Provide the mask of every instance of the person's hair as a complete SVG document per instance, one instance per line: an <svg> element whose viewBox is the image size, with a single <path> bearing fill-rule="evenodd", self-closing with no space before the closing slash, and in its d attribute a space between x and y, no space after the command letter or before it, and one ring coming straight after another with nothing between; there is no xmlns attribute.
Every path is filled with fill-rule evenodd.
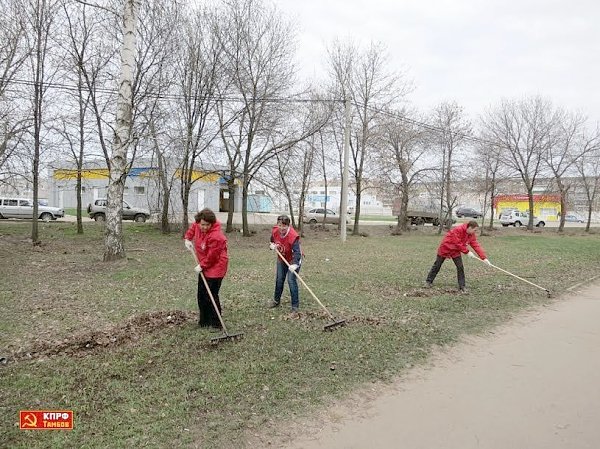
<svg viewBox="0 0 600 449"><path fill-rule="evenodd" d="M286 215L281 215L277 217L277 223L281 223L285 225L290 225L290 218Z"/></svg>
<svg viewBox="0 0 600 449"><path fill-rule="evenodd" d="M194 218L196 223L200 223L201 219L213 225L216 221L216 216L214 212L210 209L206 208L196 213Z"/></svg>
<svg viewBox="0 0 600 449"><path fill-rule="evenodd" d="M470 220L467 227L470 228L477 228L479 226L478 222L474 220Z"/></svg>

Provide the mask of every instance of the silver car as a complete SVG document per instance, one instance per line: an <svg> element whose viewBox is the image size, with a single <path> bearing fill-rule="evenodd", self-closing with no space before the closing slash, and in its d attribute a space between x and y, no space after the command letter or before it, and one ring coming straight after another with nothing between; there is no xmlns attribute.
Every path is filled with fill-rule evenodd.
<svg viewBox="0 0 600 449"><path fill-rule="evenodd" d="M5 197L0 199L0 219L5 218L33 219L33 200L29 199L19 198ZM56 207L46 206L38 204L38 209L37 214L38 218L45 222L49 222L58 218L64 217L64 209Z"/></svg>
<svg viewBox="0 0 600 449"><path fill-rule="evenodd" d="M340 224L340 216L330 209L320 208L314 208L309 210L303 214L303 222L311 224L321 223ZM347 219L348 222L352 221L350 215Z"/></svg>

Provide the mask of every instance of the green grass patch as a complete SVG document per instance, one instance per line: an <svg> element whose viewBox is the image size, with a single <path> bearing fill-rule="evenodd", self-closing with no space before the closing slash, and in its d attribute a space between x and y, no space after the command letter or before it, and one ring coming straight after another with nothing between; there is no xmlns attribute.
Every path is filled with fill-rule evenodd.
<svg viewBox="0 0 600 449"><path fill-rule="evenodd" d="M64 211L66 215L76 216L77 214L77 208L64 208ZM82 209L81 214L83 217L87 217L88 216L87 212L86 208Z"/></svg>
<svg viewBox="0 0 600 449"><path fill-rule="evenodd" d="M366 221L366 222L371 221L382 221L397 222L397 217L395 216L383 215L362 215L361 213L360 220L361 222ZM351 218L354 218L353 214Z"/></svg>
<svg viewBox="0 0 600 449"><path fill-rule="evenodd" d="M302 277L335 315L347 318L348 325L333 332L321 331L327 320L309 294L301 287L301 319L288 319L289 296L286 290L280 309L265 309L274 287L274 256L268 249L269 229L260 229L249 239L236 234L229 235L230 268L221 291L225 321L232 332L245 332L242 341L213 346L208 343L215 334L197 328L194 321L140 333L122 344L43 357L24 358L0 367L0 425L5 446L15 448L73 447L81 448L158 447L247 448L248 436L273 428L276 422L294 421L367 382L392 380L406 368L424 361L436 346L452 344L467 334L482 332L527 308L549 302L543 293L477 261L465 260L469 295L455 295L456 273L452 262L445 262L432 290L420 289L434 258L441 237L430 228L390 237L387 225L366 230L369 237L351 237L342 245L334 230L306 231ZM115 329L134 316L157 311L196 311L194 265L178 234L163 235L150 224L124 223L127 259L116 263L103 263L103 226L87 222L84 235L77 235L75 223L40 223L42 245L34 248L27 240L30 228L21 223L1 223L0 240L3 256L0 262L0 305L4 313L0 325L0 356L45 343L59 343L75 335ZM586 281L599 271L600 235L575 232L558 235L550 230L534 233L519 229L507 229L479 238L493 263L558 293L573 284ZM17 423L19 409L74 409L74 431L19 431Z"/></svg>

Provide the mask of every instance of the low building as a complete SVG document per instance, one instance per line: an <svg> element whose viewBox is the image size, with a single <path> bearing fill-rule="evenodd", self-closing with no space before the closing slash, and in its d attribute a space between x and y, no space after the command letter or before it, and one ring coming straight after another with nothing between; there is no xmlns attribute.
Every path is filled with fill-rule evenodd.
<svg viewBox="0 0 600 449"><path fill-rule="evenodd" d="M247 208L248 212L269 213L273 210L273 202L270 196L261 191L254 193L248 195L248 201Z"/></svg>
<svg viewBox="0 0 600 449"><path fill-rule="evenodd" d="M212 166L194 170L192 177L194 181L189 196L188 212L193 213L203 208L207 207L219 212L227 212L229 207L229 192L227 186L226 172L222 167ZM162 191L156 167L144 161L139 161L128 171L122 199L132 206L147 208L153 213L158 213L162 207ZM50 169L50 180L48 192L50 203L65 208L76 208L76 198L77 169L73 168L67 164L53 164L56 168ZM81 191L83 207L99 198L106 198L109 180L108 169L99 167L89 164L82 169L82 186ZM175 181L170 194L170 213L173 215L182 214L181 187L180 177L177 170L173 175ZM241 187L238 185L235 195L234 210L241 210Z"/></svg>
<svg viewBox="0 0 600 449"><path fill-rule="evenodd" d="M534 194L533 199L534 207L533 212L535 216L545 221L559 221L561 210L560 195L556 194ZM494 199L494 207L497 218L503 209L516 209L520 211L529 211L529 197L525 194L514 194L512 195L497 195Z"/></svg>

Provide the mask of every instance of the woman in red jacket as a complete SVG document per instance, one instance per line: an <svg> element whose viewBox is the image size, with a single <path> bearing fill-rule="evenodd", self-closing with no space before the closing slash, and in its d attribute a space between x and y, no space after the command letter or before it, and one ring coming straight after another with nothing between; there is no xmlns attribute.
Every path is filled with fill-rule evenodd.
<svg viewBox="0 0 600 449"><path fill-rule="evenodd" d="M474 219L468 222L455 227L447 232L438 249L436 260L429 273L426 280L426 287L430 288L443 263L446 258L451 258L457 269L457 273L459 289L462 293L466 291L464 269L461 255L466 254L472 257L477 257L468 249L467 244L471 247L483 261L489 264L485 252L478 243L475 234L478 224Z"/></svg>
<svg viewBox="0 0 600 449"><path fill-rule="evenodd" d="M195 221L185 233L185 247L190 250L194 249L199 263L195 268L196 273L203 273L220 313L221 309L219 297L219 292L223 279L227 273L228 263L227 239L221 230L221 224L217 220L215 214L211 209L206 208L195 214ZM221 328L221 324L203 281L199 276L198 282L197 299L200 316L198 324L202 327L208 327Z"/></svg>

